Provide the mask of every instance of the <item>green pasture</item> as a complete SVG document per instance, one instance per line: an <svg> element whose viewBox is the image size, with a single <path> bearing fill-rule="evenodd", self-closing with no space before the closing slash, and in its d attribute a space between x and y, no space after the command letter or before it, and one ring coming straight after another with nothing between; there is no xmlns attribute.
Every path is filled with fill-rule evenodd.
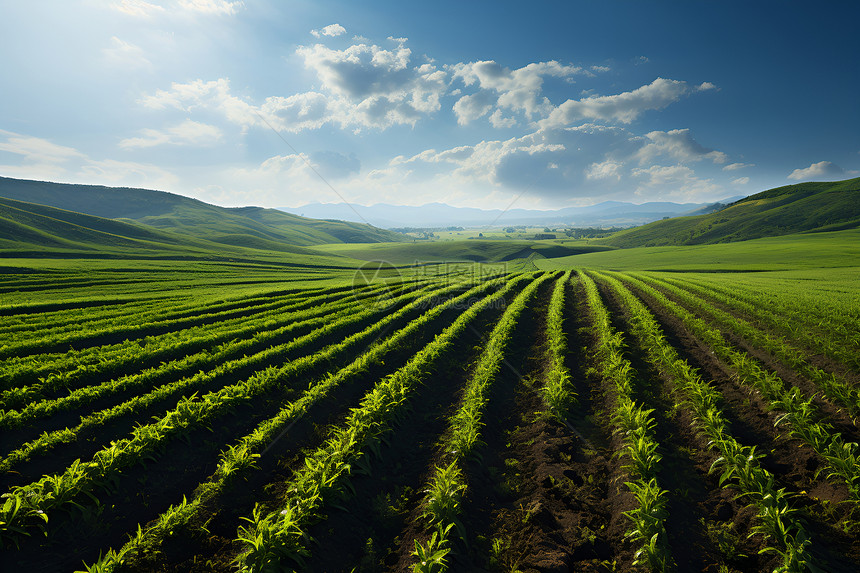
<svg viewBox="0 0 860 573"><path fill-rule="evenodd" d="M707 272L732 271L767 271L801 269L850 267L860 266L860 229L842 231L788 235L738 242L700 245L627 248L547 259L537 259L532 262L540 270L560 270L574 267L591 269L628 271L637 270L682 271L687 272L700 270Z"/></svg>

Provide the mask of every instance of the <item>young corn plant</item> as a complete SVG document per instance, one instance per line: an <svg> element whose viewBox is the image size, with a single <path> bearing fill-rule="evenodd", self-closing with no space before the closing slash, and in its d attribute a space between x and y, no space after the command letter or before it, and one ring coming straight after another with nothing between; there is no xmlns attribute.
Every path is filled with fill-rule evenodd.
<svg viewBox="0 0 860 573"><path fill-rule="evenodd" d="M548 356L550 363L550 368L546 375L546 381L541 390L544 401L552 414L563 422L569 414L570 410L577 403L577 396L571 380L571 375L564 362L568 351L568 344L564 329L565 290L571 279L571 270L557 280L550 301L547 312L547 326Z"/></svg>
<svg viewBox="0 0 860 573"><path fill-rule="evenodd" d="M434 535L431 539L435 541L448 552L449 532L455 528L461 540L466 541L466 533L460 518L460 502L466 487L459 465L463 460L477 456L477 450L482 443L481 432L485 407L489 399L489 390L501 365L517 321L536 291L544 281L551 279L553 275L546 275L531 281L509 305L491 333L465 389L461 405L449 420L449 428L442 446L442 457L449 463L438 466L425 492L423 515ZM447 564L441 563L432 570L447 571Z"/></svg>
<svg viewBox="0 0 860 573"><path fill-rule="evenodd" d="M770 402L772 407L785 413L777 419L778 423L787 425L791 433L811 446L827 463L828 477L843 480L848 487L852 502L860 506L860 446L853 442L845 442L841 434L828 422L824 419L812 402L812 398L805 399L798 388L787 386L776 373L765 370L749 355L736 349L727 342L721 332L676 303L668 299L660 292L638 279L629 276L624 278L656 299L659 303L681 319L690 330L709 345L717 355L735 370L738 382L756 389Z"/></svg>
<svg viewBox="0 0 860 573"><path fill-rule="evenodd" d="M720 408L720 394L706 382L683 360L668 343L654 317L636 297L617 280L607 276L607 281L631 313L633 330L643 343L651 363L666 374L685 395L699 432L708 440L708 447L721 453L711 465L711 472L720 471L719 483L724 487L732 487L757 508L760 524L753 529L751 535L760 534L772 542L761 553L775 552L782 556L783 564L779 572L819 571L809 551L811 541L797 510L790 507L789 496L784 490L775 488L773 476L759 465L764 454L756 452L755 446L742 446L727 431L728 426Z"/></svg>
<svg viewBox="0 0 860 573"><path fill-rule="evenodd" d="M624 447L616 453L628 460L624 467L633 479L625 483L637 501L637 507L625 513L632 526L626 534L641 545L635 555L634 565L642 564L654 571L664 571L672 565L664 523L668 515L666 508L666 498L668 492L660 488L656 479L662 457L658 450L659 446L654 437L656 422L652 415L654 409L647 409L633 400L633 367L623 354L625 346L622 335L614 330L610 324L608 312L603 304L594 281L587 274L582 274L599 348L597 357L603 377L614 385L615 403L612 419L615 433L621 436Z"/></svg>
<svg viewBox="0 0 860 573"><path fill-rule="evenodd" d="M264 514L259 510L248 520L253 526L239 531L239 538L245 549L237 558L241 571L258 573L286 568L296 553L296 547L308 547L302 531L305 527L320 519L319 512L326 503L331 503L351 489L348 480L352 462L364 456L369 449L369 444L392 431L397 419L405 413L415 389L444 352L450 351L456 339L471 323L479 313L495 304L520 283L522 279L511 279L505 288L479 301L464 312L436 338L416 354L401 368L384 378L363 398L358 407L351 409L343 425L331 430L331 436L321 447L307 455L304 466L295 473L290 484L284 510Z"/></svg>

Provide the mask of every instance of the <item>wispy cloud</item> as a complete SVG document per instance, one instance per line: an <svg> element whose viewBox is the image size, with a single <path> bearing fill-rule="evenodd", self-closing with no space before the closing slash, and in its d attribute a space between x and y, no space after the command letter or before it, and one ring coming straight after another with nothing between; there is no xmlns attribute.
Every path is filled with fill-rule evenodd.
<svg viewBox="0 0 860 573"><path fill-rule="evenodd" d="M109 47L103 49L102 52L109 64L116 67L139 69L152 69L152 64L146 57L143 50L138 46L120 39L119 37L113 36Z"/></svg>
<svg viewBox="0 0 860 573"><path fill-rule="evenodd" d="M137 148L147 148L165 144L199 146L211 146L222 139L222 132L218 127L194 121L188 119L178 125L170 127L165 130L147 129L141 130L141 136L121 140L119 146L126 149Z"/></svg>
<svg viewBox="0 0 860 573"><path fill-rule="evenodd" d="M152 3L144 0L122 0L110 4L111 8L131 17L148 19L158 15L171 14L183 14L234 15L245 6L243 1L212 0L176 0L169 2Z"/></svg>
<svg viewBox="0 0 860 573"><path fill-rule="evenodd" d="M56 144L46 139L0 130L0 150L20 156L21 163L0 165L0 170L5 174L23 178L96 184L115 185L144 186L169 189L177 184L178 178L165 169L151 164L105 159L95 159L76 149Z"/></svg>
<svg viewBox="0 0 860 573"><path fill-rule="evenodd" d="M583 120L599 120L630 124L646 111L662 109L675 102L679 101L681 97L699 91L714 89L714 85L707 82L694 87L689 86L685 81L658 78L649 84L628 92L606 96L592 96L577 100L567 100L552 111L548 118L540 122L541 127L552 127L568 125Z"/></svg>
<svg viewBox="0 0 860 573"><path fill-rule="evenodd" d="M1 129L0 134L5 137L7 141L0 141L0 150L23 156L24 161L35 163L54 163L65 162L75 158L83 158L84 154L73 148L55 144L48 140L36 137L19 134Z"/></svg>

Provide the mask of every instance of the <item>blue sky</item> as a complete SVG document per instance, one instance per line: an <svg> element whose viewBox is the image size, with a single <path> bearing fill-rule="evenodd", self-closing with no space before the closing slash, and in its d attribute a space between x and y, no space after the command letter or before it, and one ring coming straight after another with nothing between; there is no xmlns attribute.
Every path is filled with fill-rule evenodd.
<svg viewBox="0 0 860 573"><path fill-rule="evenodd" d="M436 1L432 3L373 1L78 0L4 3L0 11L0 50L4 69L0 98L0 175L56 181L157 188L224 205L298 206L314 201L419 205L435 201L461 206L543 208L590 204L605 200L704 202L806 180L836 180L860 175L860 54L855 31L860 9L855 2L697 2L658 1L520 2Z"/></svg>

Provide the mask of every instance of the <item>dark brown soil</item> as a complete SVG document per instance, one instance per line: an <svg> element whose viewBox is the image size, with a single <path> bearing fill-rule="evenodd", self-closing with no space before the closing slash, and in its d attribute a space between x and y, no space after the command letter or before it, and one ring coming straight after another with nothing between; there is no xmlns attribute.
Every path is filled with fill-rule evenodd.
<svg viewBox="0 0 860 573"><path fill-rule="evenodd" d="M648 296L632 289L654 314L664 331L668 342L722 394L724 416L729 420L732 435L742 444L758 446L756 451L767 454L761 465L775 476L778 486L795 493L794 506L803 510L804 519L814 536L814 554L833 571L860 571L860 543L836 524L841 521L857 523L852 517L852 505L846 502L848 496L845 484L837 480L832 482L825 480L823 475L816 476L816 472L823 464L823 460L808 446L774 427L776 413L770 411L767 403L757 392L739 385L730 368L718 360L707 346L690 333L678 318L664 309ZM756 521L752 520L745 530L738 528L745 536ZM700 447L706 448L706 444L700 441ZM717 454L709 453L710 458L715 458ZM746 511L753 515L750 507Z"/></svg>
<svg viewBox="0 0 860 573"><path fill-rule="evenodd" d="M248 480L213 500L193 526L185 529L178 538L168 540L157 559L138 564L134 571L185 571L204 572L233 570L232 562L241 549L234 541L239 526L257 503L272 508L280 506L294 470L302 465L305 452L318 446L325 437L330 426L341 422L349 407L356 405L363 394L384 375L397 369L435 334L452 321L456 310L452 310L385 360L385 366L363 373L351 388L336 393L308 415L260 461L260 470L249 475ZM382 459L371 463L372 474L364 477L357 469L350 481L357 495L328 508L312 531L314 559L321 571L351 570L353 558L370 563L391 543L378 530L385 532L402 516L394 511L408 500L417 501L420 492L401 484L401 475L409 475L426 467L426 457L436 436L439 413L445 411L444 402L453 396L463 363L454 358L448 362L442 361L430 382L420 389L409 418L383 440ZM474 330L464 335L463 346L469 349L478 343L477 335L498 316L499 309L491 309L479 316ZM318 551L327 547L337 547L337 551ZM380 492L380 483L389 487ZM368 547L368 538L375 541ZM330 529L337 534L328 535Z"/></svg>
<svg viewBox="0 0 860 573"><path fill-rule="evenodd" d="M240 408L207 427L189 432L184 441L173 440L165 450L156 453L157 462L146 460L142 465L122 470L113 481L94 493L99 499L99 508L95 511L92 500L82 495L77 500L84 508L67 514L54 512L48 525L48 543L40 537L23 538L20 551L0 557L0 568L40 563L47 567L71 567L97 560L99 549L107 546L118 548L126 541L128 532L135 530L138 523L145 524L170 505L178 502L214 471L221 448L250 431L259 422L272 415L287 401L299 395L287 385L279 391ZM325 407L317 408L292 429L289 439L281 440L278 445L282 454L287 455L290 447L295 448L290 456L295 455L305 439L322 439L322 428L338 422L348 407L355 404L371 383L400 366L445 325L449 323L456 309L441 316L406 344L389 354L384 364L363 373L363 379L338 389L329 397ZM222 533L228 531L227 539L234 539L239 518L231 512L236 506L221 499L225 506L223 513L233 518ZM235 497L244 501L240 515L249 515L255 500L262 499L257 491L255 496L246 499L242 494ZM217 521L208 526L210 531L216 531ZM180 549L187 550L193 546L185 542ZM394 329L405 324L409 317L405 317ZM9 474L13 478L24 480L23 475ZM327 364L327 368L336 368L336 364ZM316 376L326 375L323 369ZM266 461L273 460L273 451ZM257 477L266 472L254 472Z"/></svg>

